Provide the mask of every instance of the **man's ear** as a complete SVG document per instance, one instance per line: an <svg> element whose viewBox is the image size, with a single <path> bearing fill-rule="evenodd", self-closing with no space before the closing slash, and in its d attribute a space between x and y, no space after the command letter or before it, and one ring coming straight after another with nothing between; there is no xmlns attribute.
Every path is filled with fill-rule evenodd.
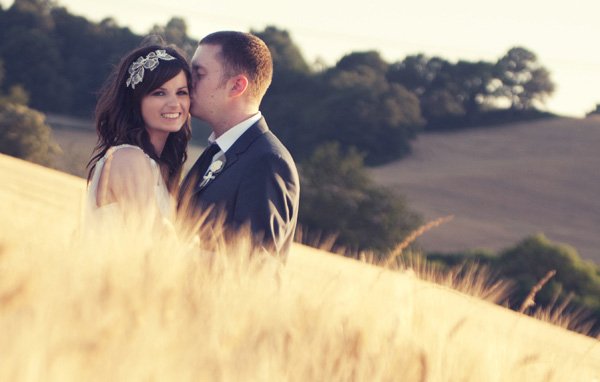
<svg viewBox="0 0 600 382"><path fill-rule="evenodd" d="M247 77L243 75L238 75L233 78L233 83L231 88L230 89L230 96L232 97L236 97L242 95L248 88L249 82Z"/></svg>

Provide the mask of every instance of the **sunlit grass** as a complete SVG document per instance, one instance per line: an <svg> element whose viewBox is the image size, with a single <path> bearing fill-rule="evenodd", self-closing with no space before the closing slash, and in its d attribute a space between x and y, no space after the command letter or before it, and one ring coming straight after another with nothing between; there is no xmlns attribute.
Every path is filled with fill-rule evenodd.
<svg viewBox="0 0 600 382"><path fill-rule="evenodd" d="M78 214L50 203L32 187L29 193L0 191L0 206L5 211L0 224L0 381L127 381L131 380L228 381L592 381L600 375L600 357L596 341L519 314L481 299L497 302L504 293L499 283L480 268L464 268L445 273L418 254L402 249L402 256L388 270L365 256L363 263L295 244L286 266L278 272L269 260L255 253L250 261L250 247L244 238L225 242L216 231L214 252L201 251L179 231L179 237L115 225L105 232L80 236ZM45 181L46 189L54 183Z"/></svg>
<svg viewBox="0 0 600 382"><path fill-rule="evenodd" d="M433 284L418 282L417 277L348 259L323 258L342 269L320 263L300 246L278 278L264 262L249 259L247 243L241 239L220 253L206 253L173 236L123 229L82 239L65 223L58 225L23 220L3 227L1 236L0 275L0 380L86 381L127 380L286 381L491 381L560 381L574 373L590 377L590 369L577 368L577 359L566 357L559 364L552 363L546 351L532 341L495 335L492 329L477 327L479 311L457 296L446 300Z"/></svg>

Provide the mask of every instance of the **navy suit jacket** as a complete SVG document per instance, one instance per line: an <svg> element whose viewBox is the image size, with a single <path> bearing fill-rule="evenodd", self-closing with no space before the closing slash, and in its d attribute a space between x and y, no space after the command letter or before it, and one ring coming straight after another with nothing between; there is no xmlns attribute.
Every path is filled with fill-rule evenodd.
<svg viewBox="0 0 600 382"><path fill-rule="evenodd" d="M298 172L290 153L269 129L263 117L245 132L238 139L225 154L226 160L222 170L214 174L214 178L202 187L197 179L202 179L204 174L197 174L196 165L190 170L183 183L184 192L192 196L185 204L189 204L189 208L201 213L210 209L213 218L206 219L206 224L214 224L216 213L221 213L226 227L235 231L249 224L255 246L262 247L272 254L278 255L285 264L297 225L300 186Z"/></svg>

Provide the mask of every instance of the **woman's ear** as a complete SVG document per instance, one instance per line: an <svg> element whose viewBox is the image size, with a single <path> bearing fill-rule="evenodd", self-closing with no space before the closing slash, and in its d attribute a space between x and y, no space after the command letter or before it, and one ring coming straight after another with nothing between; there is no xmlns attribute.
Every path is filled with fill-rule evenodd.
<svg viewBox="0 0 600 382"><path fill-rule="evenodd" d="M249 83L248 78L244 75L237 75L231 80L233 80L233 84L231 88L230 89L230 96L235 97L242 95L247 90Z"/></svg>

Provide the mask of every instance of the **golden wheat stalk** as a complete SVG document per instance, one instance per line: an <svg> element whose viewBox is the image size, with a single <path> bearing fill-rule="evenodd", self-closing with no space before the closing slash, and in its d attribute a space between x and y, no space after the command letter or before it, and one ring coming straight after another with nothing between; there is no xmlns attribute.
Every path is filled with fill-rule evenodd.
<svg viewBox="0 0 600 382"><path fill-rule="evenodd" d="M556 274L556 270L550 270L531 290L521 305L520 310L519 308L519 313L524 313L525 309L531 306L534 306L535 304L534 298L537 293L545 284L552 277Z"/></svg>
<svg viewBox="0 0 600 382"><path fill-rule="evenodd" d="M414 231L401 242L397 245L387 258L383 262L383 267L387 267L401 254L404 249L418 237L427 231L451 220L454 218L454 215L451 215L437 219L419 227L418 229Z"/></svg>

